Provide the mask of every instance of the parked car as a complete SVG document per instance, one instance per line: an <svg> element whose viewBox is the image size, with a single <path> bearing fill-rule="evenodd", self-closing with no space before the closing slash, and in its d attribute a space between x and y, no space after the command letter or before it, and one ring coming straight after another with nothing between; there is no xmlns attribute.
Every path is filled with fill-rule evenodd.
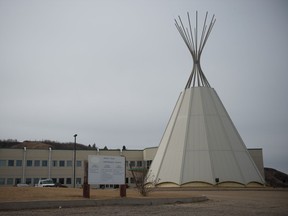
<svg viewBox="0 0 288 216"><path fill-rule="evenodd" d="M43 180L39 180L38 184L35 185L35 187L55 187L55 184L52 179L41 179Z"/></svg>

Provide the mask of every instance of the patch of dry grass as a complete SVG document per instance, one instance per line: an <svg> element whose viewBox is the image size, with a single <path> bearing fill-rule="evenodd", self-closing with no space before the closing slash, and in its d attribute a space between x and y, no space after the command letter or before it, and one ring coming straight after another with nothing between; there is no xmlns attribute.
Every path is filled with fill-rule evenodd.
<svg viewBox="0 0 288 216"><path fill-rule="evenodd" d="M0 187L0 202L15 201L25 201L48 200L75 200L84 199L82 195L84 190L77 188L55 188L21 187ZM185 191L181 192L177 191L155 191L150 193L148 197L143 197L138 193L136 189L130 188L127 191L127 197L134 198L156 198L179 197L191 197L196 194L189 192ZM90 189L90 199L114 199L120 197L120 193L119 189L108 189L104 190L100 189Z"/></svg>
<svg viewBox="0 0 288 216"><path fill-rule="evenodd" d="M82 196L84 190L77 188L56 188L42 187L44 188L38 187L2 187L0 190L0 201L17 201L52 200L67 200L80 199L84 199ZM91 189L90 194L91 198L96 199L103 198L101 199L110 198L114 198L120 195L116 190L103 190L99 190Z"/></svg>

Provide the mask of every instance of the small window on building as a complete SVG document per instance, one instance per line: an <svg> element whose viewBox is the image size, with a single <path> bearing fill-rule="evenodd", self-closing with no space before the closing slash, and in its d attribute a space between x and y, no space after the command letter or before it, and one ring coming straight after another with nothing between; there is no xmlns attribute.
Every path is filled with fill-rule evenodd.
<svg viewBox="0 0 288 216"><path fill-rule="evenodd" d="M54 160L53 159L52 164L53 167L57 167L58 165L57 161L58 162L59 161Z"/></svg>
<svg viewBox="0 0 288 216"><path fill-rule="evenodd" d="M135 167L135 161L130 161L130 165L131 167Z"/></svg>
<svg viewBox="0 0 288 216"><path fill-rule="evenodd" d="M27 160L27 167L31 167L32 166L32 162L34 161L31 160Z"/></svg>
<svg viewBox="0 0 288 216"><path fill-rule="evenodd" d="M34 185L38 184L39 180L39 178L34 178L33 181Z"/></svg>
<svg viewBox="0 0 288 216"><path fill-rule="evenodd" d="M15 182L16 185L21 183L21 178L17 178L16 177Z"/></svg>
<svg viewBox="0 0 288 216"><path fill-rule="evenodd" d="M42 160L42 167L47 167L48 165L48 161L46 160Z"/></svg>
<svg viewBox="0 0 288 216"><path fill-rule="evenodd" d="M77 167L82 167L82 161L77 161L76 164Z"/></svg>
<svg viewBox="0 0 288 216"><path fill-rule="evenodd" d="M59 178L59 182L60 184L64 184L64 178Z"/></svg>
<svg viewBox="0 0 288 216"><path fill-rule="evenodd" d="M57 183L57 178L52 178L52 181L55 183Z"/></svg>
<svg viewBox="0 0 288 216"><path fill-rule="evenodd" d="M26 178L26 184L30 185L32 183L32 179L30 178Z"/></svg>
<svg viewBox="0 0 288 216"><path fill-rule="evenodd" d="M66 166L68 167L72 167L72 160L68 160L67 162L66 160Z"/></svg>
<svg viewBox="0 0 288 216"><path fill-rule="evenodd" d="M137 161L137 167L142 167L142 161Z"/></svg>
<svg viewBox="0 0 288 216"><path fill-rule="evenodd" d="M13 182L13 178L7 178L7 185L13 185L14 181Z"/></svg>
<svg viewBox="0 0 288 216"><path fill-rule="evenodd" d="M16 160L16 166L22 166L22 160Z"/></svg>
<svg viewBox="0 0 288 216"><path fill-rule="evenodd" d="M151 165L152 161L153 160L149 160L145 163L147 164L147 169L149 169Z"/></svg>
<svg viewBox="0 0 288 216"><path fill-rule="evenodd" d="M8 160L8 166L14 166L14 160Z"/></svg>
<svg viewBox="0 0 288 216"><path fill-rule="evenodd" d="M128 184L129 182L129 178L127 176L125 179L125 183Z"/></svg>
<svg viewBox="0 0 288 216"><path fill-rule="evenodd" d="M2 167L6 166L6 160L0 160L0 167L1 167L4 166Z"/></svg>
<svg viewBox="0 0 288 216"><path fill-rule="evenodd" d="M5 183L5 178L0 178L0 185L4 185Z"/></svg>
<svg viewBox="0 0 288 216"><path fill-rule="evenodd" d="M40 165L40 160L35 160L34 162L34 166L37 167L41 166Z"/></svg>
<svg viewBox="0 0 288 216"><path fill-rule="evenodd" d="M82 183L82 182L81 178L76 178L76 183L77 185L81 185Z"/></svg>
<svg viewBox="0 0 288 216"><path fill-rule="evenodd" d="M70 178L66 178L66 184L72 184L72 179Z"/></svg>
<svg viewBox="0 0 288 216"><path fill-rule="evenodd" d="M66 166L65 165L65 161L64 160L60 160L59 162L59 166L62 167Z"/></svg>

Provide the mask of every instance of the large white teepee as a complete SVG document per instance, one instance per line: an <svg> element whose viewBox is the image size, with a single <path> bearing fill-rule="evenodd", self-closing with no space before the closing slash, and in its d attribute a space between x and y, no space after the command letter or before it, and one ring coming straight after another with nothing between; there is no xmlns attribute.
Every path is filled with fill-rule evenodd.
<svg viewBox="0 0 288 216"><path fill-rule="evenodd" d="M194 34L191 29L190 19L188 13L189 29L184 27L182 21L179 16L180 26L175 19L177 28L192 55L194 63L192 72L189 78L185 89L180 95L169 121L159 146L155 157L150 168L150 177L158 181L158 186L187 186L212 185L218 184L227 185L247 185L253 183L264 184L264 180L249 154L246 147L229 116L215 90L211 88L200 66L200 57L204 46L215 22L214 15L212 18L208 30L206 25L207 13L205 19L199 45L197 37L197 11L196 14L196 26Z"/></svg>

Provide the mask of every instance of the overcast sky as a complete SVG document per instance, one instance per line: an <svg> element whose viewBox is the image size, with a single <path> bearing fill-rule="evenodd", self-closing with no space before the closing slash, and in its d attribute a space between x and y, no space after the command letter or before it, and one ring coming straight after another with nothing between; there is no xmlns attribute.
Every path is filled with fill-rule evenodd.
<svg viewBox="0 0 288 216"><path fill-rule="evenodd" d="M212 87L216 90L248 148L263 148L265 166L275 168L288 173L288 82L288 1L272 0L220 1L148 0L142 1L98 0L0 0L0 139L35 140L51 140L63 142L74 142L73 134L78 133L77 142L87 145L95 143L97 147L120 148L124 145L129 149L141 149L158 145L177 99L184 87L192 69L192 60L188 50L174 25L174 19L179 15L186 20L186 12L190 12L191 19L194 20L195 10L199 10L199 19L203 20L207 10L210 18L214 13L217 21L203 52L201 63L204 72Z"/></svg>

